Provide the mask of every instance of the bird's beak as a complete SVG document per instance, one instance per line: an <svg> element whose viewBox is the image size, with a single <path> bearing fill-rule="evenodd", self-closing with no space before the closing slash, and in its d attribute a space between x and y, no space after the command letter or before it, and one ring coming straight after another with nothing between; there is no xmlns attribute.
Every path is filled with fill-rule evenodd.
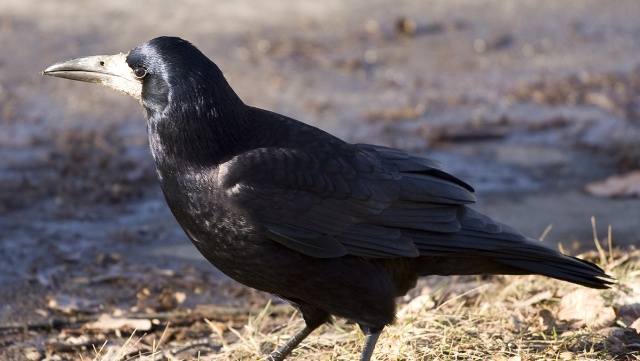
<svg viewBox="0 0 640 361"><path fill-rule="evenodd" d="M136 78L132 70L128 65L126 61L126 54L120 54L114 55L102 55L79 58L71 60L56 63L50 66L41 73L47 75L86 82L101 84L129 95L139 100L141 99L142 83L140 79Z"/></svg>

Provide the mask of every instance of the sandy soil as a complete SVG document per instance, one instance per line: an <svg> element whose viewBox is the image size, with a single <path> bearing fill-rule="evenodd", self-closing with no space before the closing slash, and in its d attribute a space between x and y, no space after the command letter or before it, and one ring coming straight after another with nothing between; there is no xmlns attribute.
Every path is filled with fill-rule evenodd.
<svg viewBox="0 0 640 361"><path fill-rule="evenodd" d="M638 245L640 232L636 219L640 211L638 199L595 198L583 192L584 184L639 168L640 160L637 140L640 136L640 9L635 1L419 1L239 1L215 2L199 1L139 3L128 1L91 2L72 0L50 2L0 0L0 207L0 324L42 322L67 312L93 314L101 310L134 307L169 311L179 304L174 294L186 294L185 308L208 303L228 306L264 304L268 297L233 284L200 258L170 215L159 192L147 147L143 112L133 99L95 86L39 76L39 71L54 62L80 56L123 52L157 35L177 35L189 40L214 60L246 103L283 113L317 126L350 141L398 146L441 159L446 169L475 185L479 193L478 209L537 238L553 223L545 240L574 250L592 247L590 218L595 215L600 238L612 224L615 245ZM6 346L18 360L25 346L46 344L47 334L33 331L0 333L0 349ZM163 302L163 290L172 296Z"/></svg>

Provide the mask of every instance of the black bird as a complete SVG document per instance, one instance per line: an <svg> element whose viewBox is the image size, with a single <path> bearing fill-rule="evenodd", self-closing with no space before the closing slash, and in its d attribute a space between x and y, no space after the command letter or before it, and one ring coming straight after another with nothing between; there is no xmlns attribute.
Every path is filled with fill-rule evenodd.
<svg viewBox="0 0 640 361"><path fill-rule="evenodd" d="M57 63L44 70L43 74L105 85L139 99L146 112L150 148L157 167L157 174L168 205L184 231L204 257L228 276L250 287L277 295L299 309L307 325L268 357L272 360L282 360L312 331L335 316L355 321L367 337L361 359L369 360L382 329L395 320L395 299L414 287L418 277L428 275L509 274L540 274L593 288L607 288L614 281L594 264L563 254L467 207L476 200L471 186L444 172L436 161L398 149L366 144L349 144L321 130L282 115L245 105L232 89L217 66L190 43L177 37L158 37L133 49L127 54L88 57Z"/></svg>

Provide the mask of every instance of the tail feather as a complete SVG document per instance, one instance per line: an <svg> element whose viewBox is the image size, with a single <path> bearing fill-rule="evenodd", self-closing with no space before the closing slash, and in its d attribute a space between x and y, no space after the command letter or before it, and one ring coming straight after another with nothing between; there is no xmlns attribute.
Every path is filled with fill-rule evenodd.
<svg viewBox="0 0 640 361"><path fill-rule="evenodd" d="M538 274L594 288L604 289L615 283L614 279L593 263L563 254L557 250L541 242L527 237L509 226L497 222L466 207L461 207L458 214L461 230L453 233L438 233L409 230L403 231L403 235L412 238L421 256L425 257L423 268L425 274L434 271L438 274ZM444 260L458 260L451 263Z"/></svg>
<svg viewBox="0 0 640 361"><path fill-rule="evenodd" d="M537 260L507 259L495 259L500 263L519 268L533 274L539 274L592 288L603 289L609 288L615 281L612 277L608 276L601 268L590 262L558 253L559 256L546 262L541 262Z"/></svg>

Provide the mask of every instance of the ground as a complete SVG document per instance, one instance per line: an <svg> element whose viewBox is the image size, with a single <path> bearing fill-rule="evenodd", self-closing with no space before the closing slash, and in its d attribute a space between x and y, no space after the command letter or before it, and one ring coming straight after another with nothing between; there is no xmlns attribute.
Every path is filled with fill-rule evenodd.
<svg viewBox="0 0 640 361"><path fill-rule="evenodd" d="M76 357L97 342L120 340L120 331L90 332L87 327L102 314L147 315L158 312L156 329L174 319L185 324L184 330L172 332L172 341L187 341L209 336L212 329L201 320L209 316L237 326L247 323L235 310L262 310L271 297L242 287L224 277L200 257L174 221L159 191L147 146L143 113L136 101L101 87L39 76L40 71L55 62L81 56L123 52L158 35L177 35L191 41L220 66L231 84L246 103L292 116L351 141L402 147L441 160L446 170L474 185L480 198L476 208L535 237L575 253L593 248L593 216L597 238L605 241L611 225L613 246L625 250L639 244L640 230L636 220L640 210L637 181L632 177L622 178L622 190L587 187L615 175L629 176L640 167L640 37L640 9L635 1L418 1L233 1L212 3L204 1L137 3L129 1L90 2L75 0L49 2L0 0L0 221L0 358ZM80 346L71 346L71 337L78 337Z"/></svg>

